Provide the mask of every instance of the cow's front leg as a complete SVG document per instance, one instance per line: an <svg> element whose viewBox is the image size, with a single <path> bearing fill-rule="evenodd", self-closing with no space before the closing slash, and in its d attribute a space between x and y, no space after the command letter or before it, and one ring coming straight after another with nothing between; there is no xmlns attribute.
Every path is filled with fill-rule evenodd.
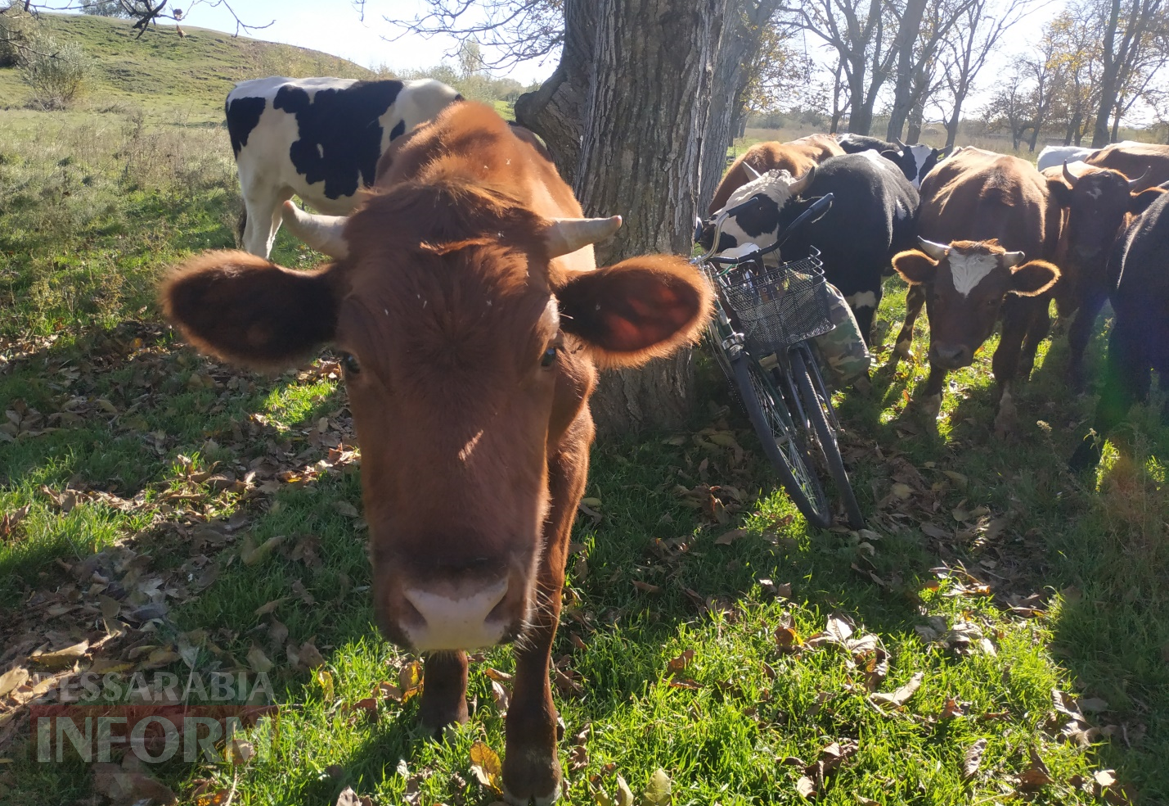
<svg viewBox="0 0 1170 806"><path fill-rule="evenodd" d="M588 433L580 440L566 439L567 444L577 443L578 448L556 454L549 462L550 507L543 536L545 543L538 575L534 604L528 630L517 643L514 685L506 722L506 750L503 764L504 798L510 804L525 806L531 801L541 806L553 803L561 794L562 771L557 756L557 715L550 687L550 657L561 608L561 600L571 525L584 490L588 464L588 447L592 440L592 422L585 418L574 425Z"/></svg>
<svg viewBox="0 0 1170 806"><path fill-rule="evenodd" d="M462 651L430 653L424 661L424 683L420 709L420 721L427 732L437 734L448 725L467 722L469 718L466 696L468 677L468 663L466 654Z"/></svg>
<svg viewBox="0 0 1170 806"><path fill-rule="evenodd" d="M942 394L948 370L944 369L932 364L926 384L921 394L921 409L932 425L936 422L941 410Z"/></svg>
<svg viewBox="0 0 1170 806"><path fill-rule="evenodd" d="M562 774L557 755L557 713L552 697L549 680L551 648L559 616L561 591L559 586L547 599L549 621L545 616L543 606L537 617L541 623L532 627L516 652L516 673L506 723L506 750L503 765L506 801L517 806L527 806L531 800L540 806L553 803L560 797Z"/></svg>
<svg viewBox="0 0 1170 806"><path fill-rule="evenodd" d="M916 284L908 286L906 301L906 312L903 324L895 343L894 349L890 356L889 363L895 366L901 357L909 357L911 353L914 326L917 318L925 304L926 299L924 287Z"/></svg>
<svg viewBox="0 0 1170 806"><path fill-rule="evenodd" d="M1011 388L1012 381L1016 378L1024 340L1032 320L1027 311L1018 309L1003 319L1000 343L993 357L993 374L997 383L998 396L996 416L994 422L996 436L1003 439L1015 429L1017 411L1012 397ZM1043 315L1047 320L1047 307Z"/></svg>

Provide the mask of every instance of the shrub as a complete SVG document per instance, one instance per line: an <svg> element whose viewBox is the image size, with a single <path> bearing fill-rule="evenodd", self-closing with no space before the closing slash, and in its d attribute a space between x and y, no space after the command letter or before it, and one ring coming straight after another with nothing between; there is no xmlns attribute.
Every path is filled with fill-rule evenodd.
<svg viewBox="0 0 1170 806"><path fill-rule="evenodd" d="M17 66L27 46L33 25L33 17L18 4L0 9L0 68Z"/></svg>
<svg viewBox="0 0 1170 806"><path fill-rule="evenodd" d="M79 96L92 71L92 65L80 46L73 43L59 44L48 35L37 35L30 40L20 65L23 80L33 89L32 103L44 109L57 109L67 107Z"/></svg>

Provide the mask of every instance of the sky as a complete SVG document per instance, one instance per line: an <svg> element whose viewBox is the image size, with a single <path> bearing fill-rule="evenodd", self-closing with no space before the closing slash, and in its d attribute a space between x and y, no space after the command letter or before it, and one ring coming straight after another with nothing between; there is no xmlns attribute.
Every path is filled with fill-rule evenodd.
<svg viewBox="0 0 1170 806"><path fill-rule="evenodd" d="M410 19L425 8L421 0L367 0L364 23L358 10L350 0L232 0L231 5L245 23L258 25L273 22L271 27L242 34L253 38L295 45L321 51L344 58L366 67L377 67L384 64L393 70L431 67L445 60L445 53L455 51L459 45L452 37L436 37L428 40L418 36L408 36L390 42L400 31L383 19L384 15ZM235 32L235 21L225 8L210 8L206 1L190 8L188 20L192 26ZM548 77L556 67L555 60L544 64L523 64L507 72L510 76L525 84ZM183 8L183 0L172 0L173 4Z"/></svg>
<svg viewBox="0 0 1170 806"><path fill-rule="evenodd" d="M384 15L409 20L426 9L425 0L367 0L364 20L352 0L230 0L232 6L246 24L259 25L272 22L271 27L242 33L253 38L301 46L343 57L363 66L374 68L384 65L394 71L432 67L446 60L452 63L458 44L451 36L427 39L413 35L397 37L401 30L385 21ZM1036 33L1064 4L1058 0L1037 3L1037 9L1005 37L998 60L994 56L985 73L994 73L997 65L1006 65L1010 57L1029 48ZM172 0L172 4L187 11L189 25L234 33L235 20L226 9L212 7L209 0L192 1ZM507 75L525 84L543 80L556 68L556 54L542 63L534 62L520 64L508 70ZM992 75L981 75L975 91L965 107L967 116L975 115L988 99L989 86L996 78ZM817 37L805 35L802 44L815 59L823 57L823 49ZM1132 123L1145 124L1149 115L1140 113L1129 118Z"/></svg>

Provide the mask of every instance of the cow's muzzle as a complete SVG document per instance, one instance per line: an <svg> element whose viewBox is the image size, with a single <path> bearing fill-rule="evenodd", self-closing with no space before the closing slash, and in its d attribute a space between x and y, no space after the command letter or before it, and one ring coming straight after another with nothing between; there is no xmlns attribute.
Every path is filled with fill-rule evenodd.
<svg viewBox="0 0 1170 806"><path fill-rule="evenodd" d="M967 345L950 343L936 343L931 345L930 354L930 362L941 369L954 370L969 366L973 360L973 351Z"/></svg>

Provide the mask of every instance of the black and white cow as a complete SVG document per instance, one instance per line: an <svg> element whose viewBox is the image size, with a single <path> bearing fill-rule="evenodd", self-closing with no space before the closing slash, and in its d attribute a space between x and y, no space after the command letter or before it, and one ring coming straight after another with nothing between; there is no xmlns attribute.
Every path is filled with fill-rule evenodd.
<svg viewBox="0 0 1170 806"><path fill-rule="evenodd" d="M1093 427L1096 434L1087 436L1069 462L1075 471L1095 467L1101 458L1101 442L1123 419L1133 403L1148 398L1152 370L1158 373L1161 389L1166 390L1170 371L1170 256L1167 194L1162 194L1120 234L1108 260L1109 282L1114 286L1109 296L1116 314L1110 336L1105 371Z"/></svg>
<svg viewBox="0 0 1170 806"><path fill-rule="evenodd" d="M892 255L915 244L919 198L917 190L896 166L873 151L830 157L797 180L784 170L770 171L735 190L724 209L739 205L758 196L757 200L724 222L717 247L720 253L737 252L746 242L765 247L775 242L779 233L820 196L833 192L835 200L828 212L816 221L803 225L782 250L784 257L805 255L813 245L821 252L826 279L841 291L854 313L863 337L869 343L873 317L882 294L882 274L890 269ZM710 222L702 228L699 243L710 249L714 232Z"/></svg>
<svg viewBox="0 0 1170 806"><path fill-rule="evenodd" d="M359 190L373 184L377 162L392 140L433 117L459 96L456 90L434 79L361 81L351 79L270 77L240 82L228 96L225 105L227 126L238 169L245 209L242 242L247 252L267 258L281 223L281 205L294 194L324 214L343 215L353 211Z"/></svg>
<svg viewBox="0 0 1170 806"><path fill-rule="evenodd" d="M878 153L898 166L915 188L920 187L921 181L946 155L947 149L936 149L924 144L907 145L896 139L893 143L877 138L849 133L837 135L838 142L846 153L861 153L870 151Z"/></svg>

